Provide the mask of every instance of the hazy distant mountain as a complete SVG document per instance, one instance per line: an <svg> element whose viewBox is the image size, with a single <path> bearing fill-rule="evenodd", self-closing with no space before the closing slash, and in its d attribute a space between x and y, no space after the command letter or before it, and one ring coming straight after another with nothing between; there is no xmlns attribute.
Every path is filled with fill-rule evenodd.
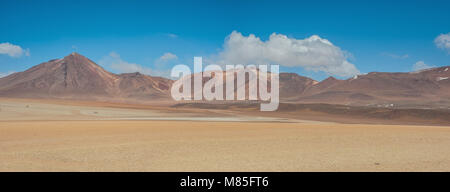
<svg viewBox="0 0 450 192"><path fill-rule="evenodd" d="M107 71L87 58L77 53L73 53L61 59L52 60L33 67L23 72L15 73L0 79L0 97L42 98L52 98L96 100L144 102L159 100L171 100L170 91L173 80L160 77L154 77L138 73L114 74ZM396 105L411 106L430 106L434 107L445 106L450 106L450 67L441 67L417 72L403 73L396 73L374 72L368 74L356 76L346 80L340 80L330 77L320 82L292 73L280 73L280 97L282 102L305 103L327 103L338 104L388 106ZM244 86L248 89L248 81L245 82ZM225 78L224 82L232 80L230 78ZM203 78L204 83L210 78ZM223 75L229 77L231 73Z"/></svg>

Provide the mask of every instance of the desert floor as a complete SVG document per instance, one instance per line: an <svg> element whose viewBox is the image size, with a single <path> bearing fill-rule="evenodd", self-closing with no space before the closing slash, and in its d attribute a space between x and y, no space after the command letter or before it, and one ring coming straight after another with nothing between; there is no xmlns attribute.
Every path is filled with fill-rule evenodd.
<svg viewBox="0 0 450 192"><path fill-rule="evenodd" d="M0 171L450 171L450 127L440 126L349 124L296 120L266 117L236 116L232 114L217 114L213 111L206 113L192 113L159 109L119 106L104 106L103 104L83 103L70 104L62 102L41 102L29 100L0 99Z"/></svg>

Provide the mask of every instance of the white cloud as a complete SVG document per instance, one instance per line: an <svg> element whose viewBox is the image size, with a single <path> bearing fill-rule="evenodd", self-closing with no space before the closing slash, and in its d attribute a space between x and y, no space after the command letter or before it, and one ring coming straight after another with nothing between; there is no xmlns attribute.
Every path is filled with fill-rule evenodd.
<svg viewBox="0 0 450 192"><path fill-rule="evenodd" d="M446 33L448 34L442 34L437 37L434 41L434 42L437 47L447 51L450 55L450 33Z"/></svg>
<svg viewBox="0 0 450 192"><path fill-rule="evenodd" d="M252 34L245 36L238 32L234 31L226 38L224 45L224 50L217 55L213 60L215 64L266 64L268 63L291 67L301 67L316 72L321 71L333 75L344 77L352 76L360 73L358 69L351 63L347 59L351 54L344 51L327 40L315 35L305 39L301 39L289 38L285 35L273 33L267 41L263 41L259 38Z"/></svg>
<svg viewBox="0 0 450 192"><path fill-rule="evenodd" d="M167 61L175 59L179 59L178 58L175 54L168 52L164 54L157 60L163 61Z"/></svg>
<svg viewBox="0 0 450 192"><path fill-rule="evenodd" d="M29 56L29 49L24 49L17 45L15 45L11 44L7 42L5 43L0 43L0 54L6 54L10 56L10 57L14 57L17 58L23 56L21 55Z"/></svg>
<svg viewBox="0 0 450 192"><path fill-rule="evenodd" d="M166 35L169 37L172 38L177 38L178 36L178 35L170 33Z"/></svg>
<svg viewBox="0 0 450 192"><path fill-rule="evenodd" d="M414 72L415 71L418 71L431 68L432 68L436 66L433 66L426 64L422 61L419 61L415 63L412 68Z"/></svg>
<svg viewBox="0 0 450 192"><path fill-rule="evenodd" d="M176 61L178 59L177 55L173 54L174 53L166 52L168 53L164 53L162 56L155 60L154 65L155 67L160 68L164 68L167 64L171 64L172 62L170 61Z"/></svg>
<svg viewBox="0 0 450 192"><path fill-rule="evenodd" d="M135 63L130 63L125 61L121 59L120 55L115 52L111 52L108 56L106 56L99 61L99 64L103 66L107 66L111 68L114 72L119 73L132 73L137 72L148 75L168 77L169 75L169 71L163 71L153 70L149 68L144 67Z"/></svg>

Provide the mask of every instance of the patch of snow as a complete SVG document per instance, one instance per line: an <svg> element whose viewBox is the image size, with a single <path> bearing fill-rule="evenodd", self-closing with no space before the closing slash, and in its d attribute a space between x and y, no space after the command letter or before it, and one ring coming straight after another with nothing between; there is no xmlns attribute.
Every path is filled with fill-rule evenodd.
<svg viewBox="0 0 450 192"><path fill-rule="evenodd" d="M449 77L438 77L437 80L438 81L449 79Z"/></svg>
<svg viewBox="0 0 450 192"><path fill-rule="evenodd" d="M392 104L377 104L376 107L381 107L385 108L394 107L394 104L390 103Z"/></svg>
<svg viewBox="0 0 450 192"><path fill-rule="evenodd" d="M443 71L448 71L448 68L447 68Z"/></svg>
<svg viewBox="0 0 450 192"><path fill-rule="evenodd" d="M58 60L54 60L53 62L58 63L64 60L62 59L56 59Z"/></svg>
<svg viewBox="0 0 450 192"><path fill-rule="evenodd" d="M358 75L356 75L352 78L355 79L359 78L358 77Z"/></svg>
<svg viewBox="0 0 450 192"><path fill-rule="evenodd" d="M415 74L428 71L434 70L436 68L426 68L428 69L424 69L415 71L409 72L409 74Z"/></svg>

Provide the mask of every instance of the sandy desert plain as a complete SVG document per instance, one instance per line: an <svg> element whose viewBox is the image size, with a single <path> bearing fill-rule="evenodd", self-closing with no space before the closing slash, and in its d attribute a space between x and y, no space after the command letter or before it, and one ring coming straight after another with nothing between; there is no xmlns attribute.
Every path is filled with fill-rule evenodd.
<svg viewBox="0 0 450 192"><path fill-rule="evenodd" d="M76 101L24 99L15 99L1 98L0 103L0 171L450 171L450 127L435 125L391 125L375 123L362 124L304 120L279 117L265 117L235 113L223 110L175 109L164 106L150 106Z"/></svg>

